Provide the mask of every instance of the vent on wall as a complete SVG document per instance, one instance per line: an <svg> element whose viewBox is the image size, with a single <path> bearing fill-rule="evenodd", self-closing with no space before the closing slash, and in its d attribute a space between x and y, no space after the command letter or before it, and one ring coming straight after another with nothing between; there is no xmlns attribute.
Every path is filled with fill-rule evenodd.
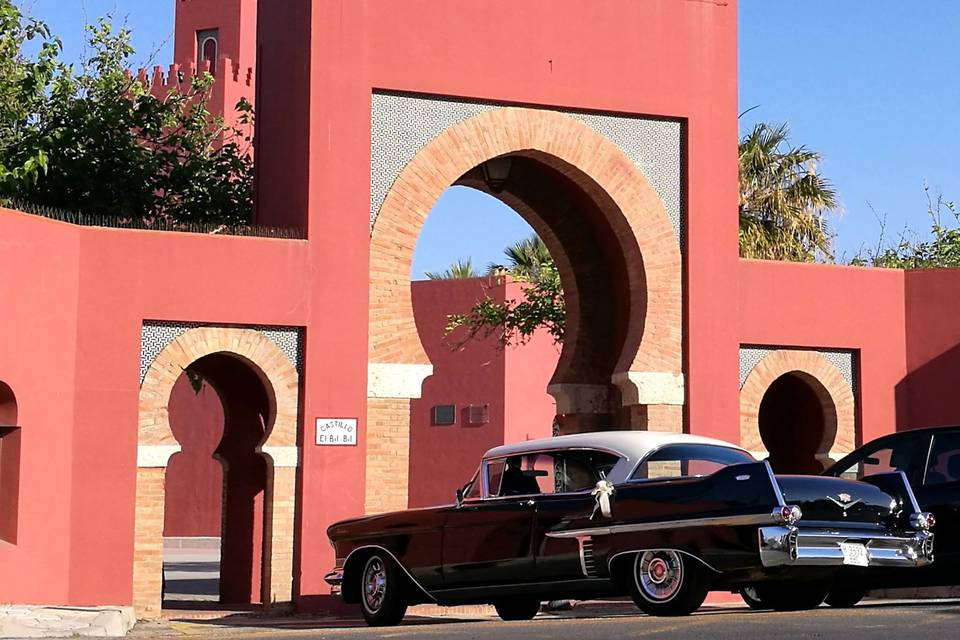
<svg viewBox="0 0 960 640"><path fill-rule="evenodd" d="M476 426L487 424L489 421L489 404L484 404L482 405L469 405L465 410L465 421L467 425Z"/></svg>
<svg viewBox="0 0 960 640"><path fill-rule="evenodd" d="M453 425L456 421L456 405L437 405L432 408L431 421L433 425Z"/></svg>

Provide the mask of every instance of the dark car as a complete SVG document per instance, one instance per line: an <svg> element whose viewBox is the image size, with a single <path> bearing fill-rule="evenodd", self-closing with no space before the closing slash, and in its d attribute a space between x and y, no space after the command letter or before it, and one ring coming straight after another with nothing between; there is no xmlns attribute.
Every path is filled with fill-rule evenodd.
<svg viewBox="0 0 960 640"><path fill-rule="evenodd" d="M912 485L916 500L921 510L932 513L935 519L936 540L934 547L936 562L922 569L907 571L890 568L845 580L828 599L828 603L840 606L852 606L871 589L908 587L951 586L960 584L960 425L909 430L882 437L864 445L846 456L825 471L825 475L845 478L860 479L875 473L903 472Z"/></svg>
<svg viewBox="0 0 960 640"><path fill-rule="evenodd" d="M503 620L534 618L542 601L630 594L639 608L652 615L685 615L699 608L710 589L734 590L749 585L775 608L795 609L819 606L843 567L919 567L930 561L932 534L925 529L926 520L911 501L909 484L901 473L876 476L865 482L817 476L774 476L768 463L755 461L745 450L721 441L688 435L645 432L607 432L557 437L494 448L487 452L475 477L457 493L457 504L364 517L332 524L327 533L335 549L336 566L325 578L347 603L357 603L370 625L398 624L410 604L429 602L445 605L492 603Z"/></svg>

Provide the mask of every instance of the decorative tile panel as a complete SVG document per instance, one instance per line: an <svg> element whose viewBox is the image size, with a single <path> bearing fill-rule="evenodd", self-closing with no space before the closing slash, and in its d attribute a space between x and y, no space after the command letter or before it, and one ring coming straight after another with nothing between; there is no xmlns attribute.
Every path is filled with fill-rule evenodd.
<svg viewBox="0 0 960 640"><path fill-rule="evenodd" d="M378 92L372 95L371 116L371 185L370 212L371 228L389 190L402 170L418 151L446 129L468 118L483 112L511 105L499 103L472 101L421 95ZM682 249L684 209L682 183L682 126L680 121L632 116L555 109L584 123L617 145L649 181L658 194L670 219Z"/></svg>
<svg viewBox="0 0 960 640"><path fill-rule="evenodd" d="M240 325L221 325L205 323L154 321L144 321L141 330L140 381L142 383L149 367L160 353L175 339L190 329L201 327L230 326L256 330L271 340L293 363L298 373L302 374L302 329L293 327L252 326Z"/></svg>
<svg viewBox="0 0 960 640"><path fill-rule="evenodd" d="M742 389L747 377L753 369L764 357L773 352L781 350L802 350L795 347L779 346L741 346L739 353L739 384ZM806 349L818 353L837 368L854 392L857 388L856 360L852 350Z"/></svg>

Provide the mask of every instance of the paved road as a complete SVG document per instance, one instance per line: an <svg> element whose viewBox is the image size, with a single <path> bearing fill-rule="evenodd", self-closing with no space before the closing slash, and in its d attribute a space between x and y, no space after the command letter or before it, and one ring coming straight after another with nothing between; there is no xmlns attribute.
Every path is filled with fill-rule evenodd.
<svg viewBox="0 0 960 640"><path fill-rule="evenodd" d="M231 627L223 621L189 625L190 629L174 626L152 634L148 628L141 627L132 634L138 639L198 634L263 640L299 638L322 640L360 640L377 638L462 640L560 638L567 640L634 640L638 638L716 640L839 638L846 640L888 640L932 638L950 640L960 637L960 600L938 602L863 604L853 609L839 610L823 607L815 611L796 613L754 612L742 608L709 609L686 618L652 618L621 610L596 616L559 617L541 614L536 620L522 623L487 620L466 622L435 618L411 620L399 627L372 629L357 625L347 628L321 628L331 624L318 620L292 620L271 628L269 623L256 629Z"/></svg>

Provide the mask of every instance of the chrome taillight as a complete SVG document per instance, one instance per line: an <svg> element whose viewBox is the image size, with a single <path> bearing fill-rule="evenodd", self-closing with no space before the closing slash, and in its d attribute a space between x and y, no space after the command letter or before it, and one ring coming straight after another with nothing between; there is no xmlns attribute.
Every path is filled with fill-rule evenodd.
<svg viewBox="0 0 960 640"><path fill-rule="evenodd" d="M789 525L793 525L802 518L802 511L798 505L784 505L774 509L772 514L774 518L781 522Z"/></svg>
<svg viewBox="0 0 960 640"><path fill-rule="evenodd" d="M920 513L915 513L910 516L910 524L913 529L924 531L928 531L933 528L936 522L935 516L929 512L918 512Z"/></svg>

